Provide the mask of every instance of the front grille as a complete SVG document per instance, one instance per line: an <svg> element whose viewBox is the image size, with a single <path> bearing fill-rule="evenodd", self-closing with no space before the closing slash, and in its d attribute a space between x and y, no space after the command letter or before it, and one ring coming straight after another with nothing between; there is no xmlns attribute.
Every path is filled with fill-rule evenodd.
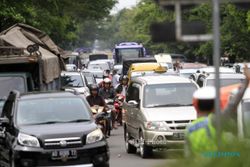
<svg viewBox="0 0 250 167"><path fill-rule="evenodd" d="M48 139L44 140L44 148L46 149L50 149L71 148L79 147L83 146L84 143L83 143L81 138L79 137L73 137L69 138L62 138Z"/></svg>
<svg viewBox="0 0 250 167"><path fill-rule="evenodd" d="M184 131L186 128L193 120L176 120L172 121L166 121L167 124L170 129L173 130Z"/></svg>

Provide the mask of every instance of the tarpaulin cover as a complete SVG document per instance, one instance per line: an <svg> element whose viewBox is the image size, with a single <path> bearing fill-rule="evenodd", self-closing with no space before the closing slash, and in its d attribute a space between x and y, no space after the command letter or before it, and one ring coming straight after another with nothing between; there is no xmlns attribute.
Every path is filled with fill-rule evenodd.
<svg viewBox="0 0 250 167"><path fill-rule="evenodd" d="M43 32L35 28L28 25L22 24L17 24L0 33L0 44L3 46L12 46L16 47L21 48L27 48L28 45L38 44L39 46L39 51L41 52L42 58L41 56L43 67L43 82L48 83L59 77L62 70L66 70L63 62L59 55L61 50L50 38L50 37ZM30 58L29 54L26 49L25 49L24 54L22 58L26 56ZM19 59L20 61L19 57L15 57L16 60L18 64Z"/></svg>

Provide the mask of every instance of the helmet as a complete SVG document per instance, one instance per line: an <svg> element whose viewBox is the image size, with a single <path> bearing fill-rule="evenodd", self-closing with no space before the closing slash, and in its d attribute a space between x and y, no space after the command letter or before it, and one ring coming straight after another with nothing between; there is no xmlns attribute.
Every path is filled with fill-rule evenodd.
<svg viewBox="0 0 250 167"><path fill-rule="evenodd" d="M106 83L111 84L111 80L108 78L106 78L102 81L105 83L106 85Z"/></svg>
<svg viewBox="0 0 250 167"><path fill-rule="evenodd" d="M210 111L214 109L214 102L216 95L215 89L216 88L212 87L207 86L209 87L204 87L197 90L195 92L193 96L193 104L197 112L208 111Z"/></svg>
<svg viewBox="0 0 250 167"><path fill-rule="evenodd" d="M91 91L95 90L98 91L98 86L96 84L92 84L92 86L91 84L89 88L90 90Z"/></svg>
<svg viewBox="0 0 250 167"><path fill-rule="evenodd" d="M122 80L127 80L128 81L129 80L127 75L123 75L125 76L122 76Z"/></svg>

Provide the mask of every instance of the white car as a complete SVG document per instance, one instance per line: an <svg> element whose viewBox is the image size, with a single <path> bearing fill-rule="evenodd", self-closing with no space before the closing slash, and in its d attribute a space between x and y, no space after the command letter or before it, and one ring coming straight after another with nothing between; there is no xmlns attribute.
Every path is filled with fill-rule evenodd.
<svg viewBox="0 0 250 167"><path fill-rule="evenodd" d="M111 67L109 63L105 61L101 60L97 60L93 61L90 61L87 67L88 70L100 70L104 71L107 70L111 70Z"/></svg>
<svg viewBox="0 0 250 167"><path fill-rule="evenodd" d="M61 82L62 86L65 90L69 89L73 89L78 91L81 94L85 96L85 97L89 95L89 89L87 85L85 77L83 76L81 72L68 72L65 71L61 72Z"/></svg>
<svg viewBox="0 0 250 167"><path fill-rule="evenodd" d="M244 81L245 77L243 74L231 73L233 74L227 73L222 73L224 74L220 74L220 86L222 87L236 84L241 83ZM215 80L215 76L214 74L211 74L207 75L200 75L198 78L197 83L200 87L209 86L214 86Z"/></svg>
<svg viewBox="0 0 250 167"><path fill-rule="evenodd" d="M76 71L77 69L77 68L75 64L66 64L66 71Z"/></svg>
<svg viewBox="0 0 250 167"><path fill-rule="evenodd" d="M198 89L198 86L192 81L183 77L177 76L147 76L143 77L137 77L132 79L127 91L126 99L123 105L124 109L124 129L126 148L127 153L136 153L138 147L142 158L146 158L151 154L153 149L158 148L177 148L179 146L183 147L184 141L184 132L186 128L191 122L197 118L197 114L192 104L193 93Z"/></svg>

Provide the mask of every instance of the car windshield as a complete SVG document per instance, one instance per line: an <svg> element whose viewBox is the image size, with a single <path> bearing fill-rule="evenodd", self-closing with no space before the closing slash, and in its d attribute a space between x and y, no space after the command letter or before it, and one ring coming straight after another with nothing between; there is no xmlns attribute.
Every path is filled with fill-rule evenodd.
<svg viewBox="0 0 250 167"><path fill-rule="evenodd" d="M57 123L64 122L70 122L76 120L82 119L83 120L90 120L91 118L90 114L88 110L87 106L81 98L48 98L44 99L24 100L19 101L17 111L17 118L16 116L17 125L26 125L41 124L45 124L49 122L59 122Z"/></svg>
<svg viewBox="0 0 250 167"><path fill-rule="evenodd" d="M191 106L192 104L192 99L194 91L198 88L193 84L191 83L175 83L173 84L161 84L151 85L145 86L144 93L144 104L143 102L144 107L148 108L152 107L171 106Z"/></svg>
<svg viewBox="0 0 250 167"><path fill-rule="evenodd" d="M222 87L231 85L241 83L245 80L243 79L235 79L231 78L233 79L220 79L220 83L221 85L220 86ZM214 83L215 79L208 79L207 82L207 86L214 86Z"/></svg>
<svg viewBox="0 0 250 167"><path fill-rule="evenodd" d="M117 54L119 58L119 63L123 63L122 62L123 59L134 58L142 57L142 52L141 50L143 49L139 48L133 48L129 49L117 49Z"/></svg>
<svg viewBox="0 0 250 167"><path fill-rule="evenodd" d="M93 70L99 70L97 69L102 70L109 70L110 68L108 63L97 63L95 64L90 64L88 65L88 69Z"/></svg>
<svg viewBox="0 0 250 167"><path fill-rule="evenodd" d="M96 84L96 81L93 75L94 74L88 73L83 73L83 74L85 77L87 81L88 86L89 85L94 84Z"/></svg>
<svg viewBox="0 0 250 167"><path fill-rule="evenodd" d="M25 79L21 77L2 77L1 75L0 80L0 97L7 96L8 96L9 92L12 90L17 90L21 93L25 93L27 91L26 88L25 83Z"/></svg>
<svg viewBox="0 0 250 167"><path fill-rule="evenodd" d="M66 86L67 88L67 86L72 87L81 87L85 86L81 76L80 74L78 75L66 75L68 74L64 75L61 77L62 82L62 86Z"/></svg>
<svg viewBox="0 0 250 167"><path fill-rule="evenodd" d="M243 120L243 129L244 135L246 138L250 138L250 101L246 101L248 102L243 102L242 104Z"/></svg>

